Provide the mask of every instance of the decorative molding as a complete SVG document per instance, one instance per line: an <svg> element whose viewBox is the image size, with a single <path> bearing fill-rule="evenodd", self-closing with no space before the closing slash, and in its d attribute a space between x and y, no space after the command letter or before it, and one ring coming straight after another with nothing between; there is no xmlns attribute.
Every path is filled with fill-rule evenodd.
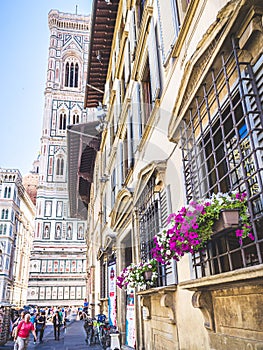
<svg viewBox="0 0 263 350"><path fill-rule="evenodd" d="M193 307L198 308L200 308L205 320L204 325L208 330L214 331L215 329L214 314L212 296L210 291L198 291L193 294L192 299L192 303Z"/></svg>
<svg viewBox="0 0 263 350"><path fill-rule="evenodd" d="M176 322L176 313L175 308L174 293L170 292L165 292L161 297L160 302L160 306L165 307L168 309L168 317L172 324L175 324Z"/></svg>
<svg viewBox="0 0 263 350"><path fill-rule="evenodd" d="M141 299L141 306L143 309L143 318L144 320L148 320L151 319L151 297L149 296L143 296Z"/></svg>

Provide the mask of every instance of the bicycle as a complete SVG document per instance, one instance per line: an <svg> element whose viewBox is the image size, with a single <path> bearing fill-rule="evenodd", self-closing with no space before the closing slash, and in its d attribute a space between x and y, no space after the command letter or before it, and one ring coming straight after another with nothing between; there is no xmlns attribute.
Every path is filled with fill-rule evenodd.
<svg viewBox="0 0 263 350"><path fill-rule="evenodd" d="M99 344L103 347L103 329L104 323L106 319L106 316L102 314L98 314L96 318L92 319L91 318L87 318L84 323L84 328L86 332L86 343L89 345L98 343Z"/></svg>

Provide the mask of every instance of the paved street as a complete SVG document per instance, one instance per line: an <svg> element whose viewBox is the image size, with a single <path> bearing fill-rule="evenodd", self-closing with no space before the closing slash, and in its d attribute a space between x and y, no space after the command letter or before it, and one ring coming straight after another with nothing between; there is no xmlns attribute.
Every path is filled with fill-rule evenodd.
<svg viewBox="0 0 263 350"><path fill-rule="evenodd" d="M43 337L44 342L40 344L38 342L35 346L33 343L33 338L32 336L27 350L76 350L89 350L87 349L94 350L101 350L102 348L98 345L93 345L89 347L86 343L85 340L86 333L83 327L83 321L74 321L67 326L66 331L61 331L61 336L59 341L54 341L53 329L53 325L47 325L45 330L44 339ZM5 346L0 346L0 350L13 350L14 342L11 341L4 345Z"/></svg>

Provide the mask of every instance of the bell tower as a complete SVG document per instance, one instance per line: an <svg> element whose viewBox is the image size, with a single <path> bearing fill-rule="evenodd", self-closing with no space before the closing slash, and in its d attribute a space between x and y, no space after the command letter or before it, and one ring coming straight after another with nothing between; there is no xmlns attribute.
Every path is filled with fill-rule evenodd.
<svg viewBox="0 0 263 350"><path fill-rule="evenodd" d="M66 134L68 125L83 123L87 122L87 112L84 108L84 101L85 79L87 71L89 29L90 17L76 14L63 13L56 10L50 10L48 17L48 21L50 32L50 38L45 95L45 100L41 141L41 152L39 161L39 183L37 194L35 229L35 234L30 266L30 274L27 303L41 306L56 305L80 305L86 296L86 242L85 238L86 222L75 217L70 217L67 181L67 149Z"/></svg>

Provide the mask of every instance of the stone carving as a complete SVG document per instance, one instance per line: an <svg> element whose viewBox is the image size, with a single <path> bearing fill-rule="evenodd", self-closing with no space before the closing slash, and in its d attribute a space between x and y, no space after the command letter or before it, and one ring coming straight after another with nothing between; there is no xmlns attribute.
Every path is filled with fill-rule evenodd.
<svg viewBox="0 0 263 350"><path fill-rule="evenodd" d="M174 296L173 298L174 293L166 293L161 297L160 301L160 305L163 307L166 307L168 310L168 317L171 322L171 323L175 324L176 323L175 312L175 307Z"/></svg>
<svg viewBox="0 0 263 350"><path fill-rule="evenodd" d="M205 320L204 325L206 329L213 331L215 330L214 313L213 307L212 296L210 291L198 291L193 294L192 301L192 305L196 308L200 308Z"/></svg>

